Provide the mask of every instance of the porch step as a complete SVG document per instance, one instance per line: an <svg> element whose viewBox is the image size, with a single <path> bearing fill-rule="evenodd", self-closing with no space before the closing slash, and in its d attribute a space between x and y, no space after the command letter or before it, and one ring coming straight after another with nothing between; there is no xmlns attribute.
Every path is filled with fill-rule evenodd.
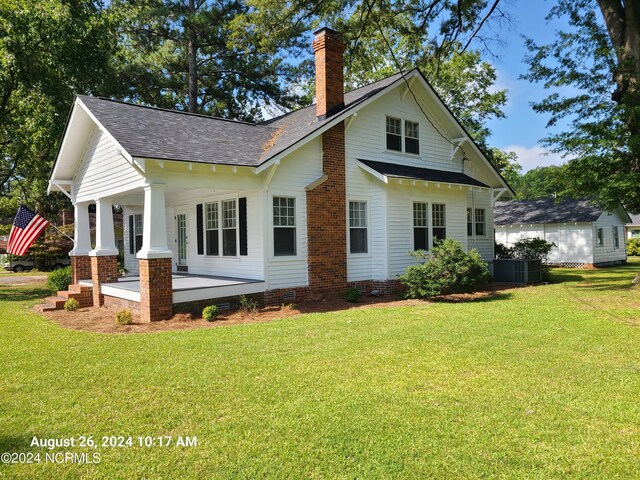
<svg viewBox="0 0 640 480"><path fill-rule="evenodd" d="M45 304L43 307L43 311L62 310L67 299L59 296L51 296L45 298Z"/></svg>

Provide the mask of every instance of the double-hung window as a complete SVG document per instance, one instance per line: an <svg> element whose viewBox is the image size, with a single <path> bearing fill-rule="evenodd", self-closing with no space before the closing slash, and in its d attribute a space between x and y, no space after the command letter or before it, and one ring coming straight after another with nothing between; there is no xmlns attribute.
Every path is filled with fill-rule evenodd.
<svg viewBox="0 0 640 480"><path fill-rule="evenodd" d="M349 237L350 253L368 253L367 236L367 202L355 201L349 201Z"/></svg>
<svg viewBox="0 0 640 480"><path fill-rule="evenodd" d="M402 123L400 119L395 118L386 116L386 148L389 150L402 151Z"/></svg>
<svg viewBox="0 0 640 480"><path fill-rule="evenodd" d="M417 122L405 121L405 152L413 154L419 154L419 125Z"/></svg>
<svg viewBox="0 0 640 480"><path fill-rule="evenodd" d="M279 197L273 197L273 204L274 256L296 256L296 233L295 210L295 198Z"/></svg>
<svg viewBox="0 0 640 480"><path fill-rule="evenodd" d="M219 205L217 202L207 204L205 209L206 213L205 239L206 245L206 255L219 255Z"/></svg>
<svg viewBox="0 0 640 480"><path fill-rule="evenodd" d="M618 226L614 226L612 227L613 243L614 249L619 249L620 247L619 239Z"/></svg>
<svg viewBox="0 0 640 480"><path fill-rule="evenodd" d="M438 240L440 241L446 239L446 217L445 204L437 204L433 203L432 206L432 232L434 240Z"/></svg>
<svg viewBox="0 0 640 480"><path fill-rule="evenodd" d="M429 234L428 221L428 203L413 203L413 237L414 241L413 250L429 250L428 241Z"/></svg>
<svg viewBox="0 0 640 480"><path fill-rule="evenodd" d="M136 253L141 250L143 242L143 214L134 214L133 217L133 226L135 251Z"/></svg>
<svg viewBox="0 0 640 480"><path fill-rule="evenodd" d="M478 236L486 236L486 216L485 209L475 209L475 234Z"/></svg>
<svg viewBox="0 0 640 480"><path fill-rule="evenodd" d="M237 256L237 231L236 227L237 223L237 214L236 199L232 200L228 200L222 201L222 230L223 256Z"/></svg>

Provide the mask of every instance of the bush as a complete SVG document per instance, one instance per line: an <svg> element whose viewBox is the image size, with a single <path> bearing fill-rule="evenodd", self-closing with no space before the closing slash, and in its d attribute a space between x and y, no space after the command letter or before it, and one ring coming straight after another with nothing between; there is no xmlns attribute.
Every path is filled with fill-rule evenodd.
<svg viewBox="0 0 640 480"><path fill-rule="evenodd" d="M553 247L558 246L554 243L549 243L542 239L537 237L535 238L531 238L523 239L513 244L510 250L514 253L512 258L521 259L528 259L541 260L543 264L548 262L548 256Z"/></svg>
<svg viewBox="0 0 640 480"><path fill-rule="evenodd" d="M406 296L410 298L426 298L449 293L470 293L474 291L481 285L490 281L491 277L486 264L475 249L465 252L460 243L452 239L446 239L433 247L431 253L422 251L411 252L413 256L424 263L408 267L400 279L407 287Z"/></svg>
<svg viewBox="0 0 640 480"><path fill-rule="evenodd" d="M253 299L244 295L238 297L240 309L248 313L256 313L258 309L258 303Z"/></svg>
<svg viewBox="0 0 640 480"><path fill-rule="evenodd" d="M496 259L510 259L514 258L513 255L513 250L505 245L501 243L497 242L495 242L495 246L494 250Z"/></svg>
<svg viewBox="0 0 640 480"><path fill-rule="evenodd" d="M218 309L217 306L213 305L208 305L210 306L205 307L202 312L202 316L206 321L211 322L215 321L216 318L218 313Z"/></svg>
<svg viewBox="0 0 640 480"><path fill-rule="evenodd" d="M64 310L67 311L77 311L80 306L79 302L75 299L73 298L69 298L64 304Z"/></svg>
<svg viewBox="0 0 640 480"><path fill-rule="evenodd" d="M640 256L640 238L630 238L632 239L627 239L626 244L626 251L628 256Z"/></svg>
<svg viewBox="0 0 640 480"><path fill-rule="evenodd" d="M355 287L351 287L346 290L346 291L344 295L344 299L348 302L353 303L357 303L360 298L360 294L359 290Z"/></svg>
<svg viewBox="0 0 640 480"><path fill-rule="evenodd" d="M130 310L128 309L121 309L116 312L115 319L116 324L123 325L128 325L132 324L132 315Z"/></svg>
<svg viewBox="0 0 640 480"><path fill-rule="evenodd" d="M72 281L71 267L66 267L64 268L55 270L51 272L48 278L48 285L52 290L57 291L63 291L67 290Z"/></svg>

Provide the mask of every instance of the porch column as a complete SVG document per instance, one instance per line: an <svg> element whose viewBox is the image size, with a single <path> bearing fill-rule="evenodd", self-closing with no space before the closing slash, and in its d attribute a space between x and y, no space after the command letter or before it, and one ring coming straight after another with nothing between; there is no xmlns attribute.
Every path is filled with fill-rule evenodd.
<svg viewBox="0 0 640 480"><path fill-rule="evenodd" d="M92 279L91 262L89 255L91 249L89 216L88 212L89 202L79 202L74 205L74 236L75 244L73 249L68 253L71 258L72 284L77 284L80 279Z"/></svg>
<svg viewBox="0 0 640 480"><path fill-rule="evenodd" d="M117 259L118 250L115 245L114 225L113 221L112 204L111 199L102 199L96 200L96 239L95 248L88 253L91 258L91 265L93 289L93 302L94 306L100 306L104 304L104 297L101 293L101 284L105 283L116 282L118 278Z"/></svg>
<svg viewBox="0 0 640 480"><path fill-rule="evenodd" d="M167 244L166 210L164 185L156 184L151 184L144 187L143 243L141 250L136 254L139 261L140 291L140 313L142 321L148 322L170 318L173 313L172 288L172 253Z"/></svg>

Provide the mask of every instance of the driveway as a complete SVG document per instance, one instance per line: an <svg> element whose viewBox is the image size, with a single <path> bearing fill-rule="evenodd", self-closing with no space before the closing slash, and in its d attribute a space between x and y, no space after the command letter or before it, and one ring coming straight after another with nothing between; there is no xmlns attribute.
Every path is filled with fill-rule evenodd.
<svg viewBox="0 0 640 480"><path fill-rule="evenodd" d="M5 275L0 275L0 284L21 284L34 282L38 281L42 281L47 279L47 275L16 275L9 274Z"/></svg>

